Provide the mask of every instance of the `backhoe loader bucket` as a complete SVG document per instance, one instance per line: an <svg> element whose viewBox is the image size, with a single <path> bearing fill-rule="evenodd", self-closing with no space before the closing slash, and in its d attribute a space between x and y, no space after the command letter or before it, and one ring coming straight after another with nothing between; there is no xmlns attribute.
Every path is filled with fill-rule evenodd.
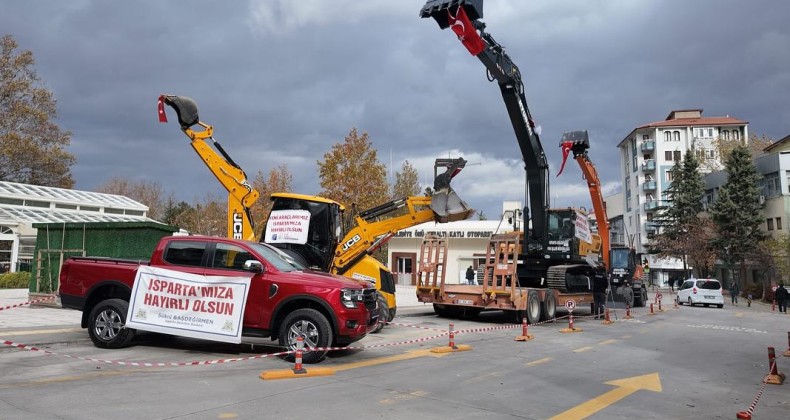
<svg viewBox="0 0 790 420"><path fill-rule="evenodd" d="M431 17L435 19L441 29L445 29L450 25L448 12L453 15L457 15L457 10L458 6L463 7L467 17L472 21L479 19L483 17L483 0L428 0L420 12L420 17L425 18Z"/></svg>
<svg viewBox="0 0 790 420"><path fill-rule="evenodd" d="M453 190L450 186L451 179L462 170L467 162L462 158L456 159L437 159L434 168L435 172L434 189L430 206L435 215L437 221L442 223L463 220L467 219L474 213L474 209L470 208ZM447 167L444 173L436 175L436 172L439 167Z"/></svg>
<svg viewBox="0 0 790 420"><path fill-rule="evenodd" d="M198 108L194 100L186 96L166 95L162 94L159 98L159 113L161 122L167 122L164 112L164 108L163 104L169 105L176 111L181 128L185 130L191 127L199 122Z"/></svg>

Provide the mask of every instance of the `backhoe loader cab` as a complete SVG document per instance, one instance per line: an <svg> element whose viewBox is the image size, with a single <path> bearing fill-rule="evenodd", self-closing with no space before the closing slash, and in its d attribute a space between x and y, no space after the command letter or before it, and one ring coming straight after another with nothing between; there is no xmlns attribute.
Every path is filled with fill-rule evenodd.
<svg viewBox="0 0 790 420"><path fill-rule="evenodd" d="M335 201L321 197L307 195L287 193L273 193L270 197L272 201L272 210L267 223L263 241L281 250L289 255L302 265L322 271L330 271L337 246L342 238L343 229L342 220L344 207Z"/></svg>

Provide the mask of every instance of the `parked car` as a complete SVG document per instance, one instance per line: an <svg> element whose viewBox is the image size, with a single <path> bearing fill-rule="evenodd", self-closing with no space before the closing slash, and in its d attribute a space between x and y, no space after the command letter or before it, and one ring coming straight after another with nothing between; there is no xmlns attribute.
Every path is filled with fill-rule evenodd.
<svg viewBox="0 0 790 420"><path fill-rule="evenodd" d="M691 306L695 304L701 304L705 306L715 305L719 308L723 308L724 302L721 283L715 279L692 279L685 280L677 292L676 301L679 306L686 303Z"/></svg>

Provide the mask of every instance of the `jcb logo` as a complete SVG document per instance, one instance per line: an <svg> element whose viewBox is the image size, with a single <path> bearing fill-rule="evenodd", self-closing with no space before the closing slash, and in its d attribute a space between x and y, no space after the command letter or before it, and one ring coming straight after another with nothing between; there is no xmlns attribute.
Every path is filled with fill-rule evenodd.
<svg viewBox="0 0 790 420"><path fill-rule="evenodd" d="M345 251L361 240L361 237L357 234L343 244L342 250Z"/></svg>
<svg viewBox="0 0 790 420"><path fill-rule="evenodd" d="M242 237L243 227L243 219L241 214L237 212L233 212L233 239L245 239Z"/></svg>

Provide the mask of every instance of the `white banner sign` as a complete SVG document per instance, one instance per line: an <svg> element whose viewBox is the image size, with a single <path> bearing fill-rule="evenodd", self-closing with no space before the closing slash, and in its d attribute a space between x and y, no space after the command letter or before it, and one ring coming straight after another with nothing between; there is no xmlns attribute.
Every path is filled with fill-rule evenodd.
<svg viewBox="0 0 790 420"><path fill-rule="evenodd" d="M244 311L251 278L246 277L206 276L147 266L139 266L132 293L126 325L131 328L174 335L240 344Z"/></svg>
<svg viewBox="0 0 790 420"><path fill-rule="evenodd" d="M575 222L575 236L581 240L587 243L592 243L592 238L589 225L588 218L584 215L577 212Z"/></svg>
<svg viewBox="0 0 790 420"><path fill-rule="evenodd" d="M269 243L285 243L304 244L307 242L310 219L310 212L306 210L279 210L271 212L266 227L264 242Z"/></svg>

